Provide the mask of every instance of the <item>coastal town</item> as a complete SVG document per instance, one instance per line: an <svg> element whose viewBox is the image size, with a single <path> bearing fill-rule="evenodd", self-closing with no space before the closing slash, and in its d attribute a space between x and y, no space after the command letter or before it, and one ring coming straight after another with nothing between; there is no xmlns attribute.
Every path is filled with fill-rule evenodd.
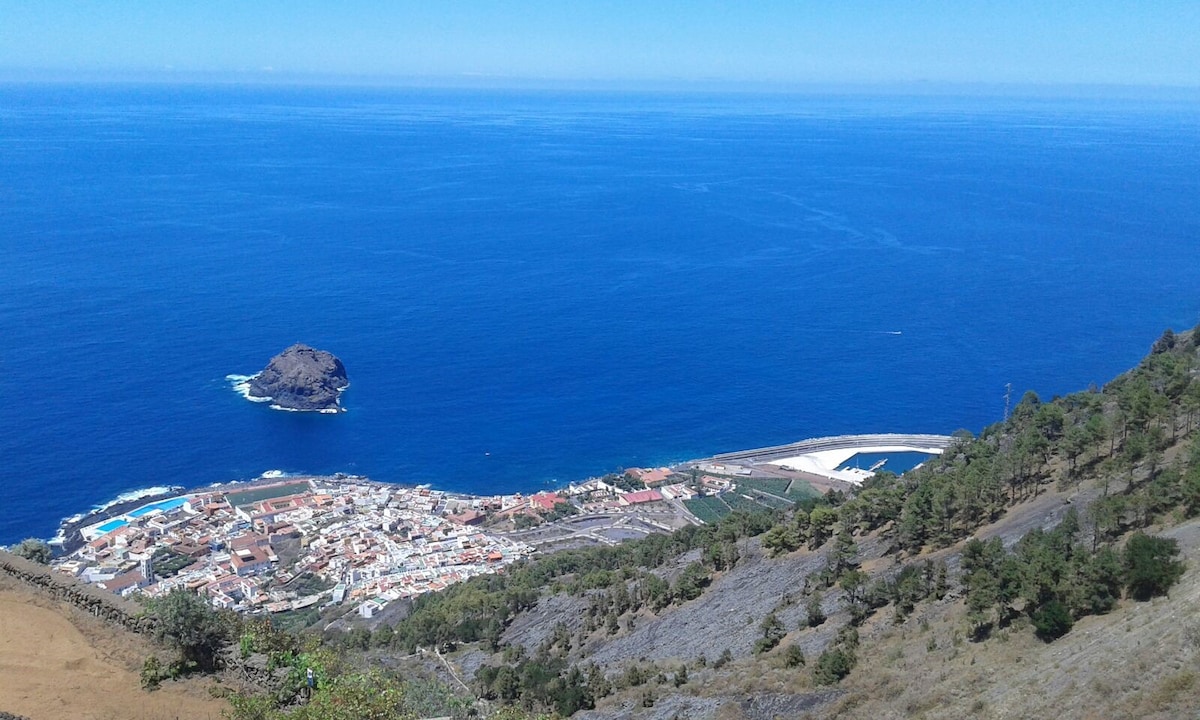
<svg viewBox="0 0 1200 720"><path fill-rule="evenodd" d="M784 507L831 488L846 487L869 477L884 461L867 470L844 466L851 457L884 451L895 454L936 454L949 439L942 436L845 436L729 454L670 467L635 468L538 493L478 496L382 483L358 476L267 476L154 499L134 507L123 506L82 519L70 529L73 541L53 563L56 569L115 594L159 597L179 587L201 595L216 607L248 613L285 613L338 606L341 612L369 619L390 605L479 575L497 573L530 554L598 544L612 544L715 520L733 511Z"/></svg>
<svg viewBox="0 0 1200 720"><path fill-rule="evenodd" d="M121 596L140 594L153 599L181 586L206 597L214 606L244 612L278 613L334 604L347 605L367 619L396 600L414 597L481 574L495 573L534 551L544 538L519 539L550 519L589 513L621 513L673 497L671 489L627 492L598 478L560 491L479 497L444 492L425 487L401 487L353 476L269 478L215 487L152 502L79 528L82 544L54 562L56 569ZM631 536L668 531L683 523L681 507L639 521ZM669 473L664 469L651 471L651 478ZM629 532L628 518L620 518Z"/></svg>

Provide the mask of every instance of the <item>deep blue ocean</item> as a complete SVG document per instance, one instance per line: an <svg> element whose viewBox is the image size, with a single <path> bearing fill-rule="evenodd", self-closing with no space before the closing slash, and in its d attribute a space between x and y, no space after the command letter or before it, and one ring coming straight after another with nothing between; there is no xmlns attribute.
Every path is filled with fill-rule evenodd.
<svg viewBox="0 0 1200 720"><path fill-rule="evenodd" d="M1165 327L1190 328L1200 320L1200 106L1157 102L906 97L745 96L274 88L7 85L0 95L0 543L53 535L60 519L137 488L245 479L267 470L364 473L376 479L474 492L529 490L608 471L835 433L976 431L1003 416L1005 383L1049 397L1104 382L1136 362ZM351 381L340 416L284 413L239 398L224 377L257 372L277 351L298 340L332 351L345 362Z"/></svg>

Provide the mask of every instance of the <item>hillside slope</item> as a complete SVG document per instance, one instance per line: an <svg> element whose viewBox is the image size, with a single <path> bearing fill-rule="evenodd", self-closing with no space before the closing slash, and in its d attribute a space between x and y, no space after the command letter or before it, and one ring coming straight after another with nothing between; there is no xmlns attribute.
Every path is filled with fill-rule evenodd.
<svg viewBox="0 0 1200 720"><path fill-rule="evenodd" d="M734 513L713 524L604 547L565 551L515 564L503 575L482 576L416 599L408 616L379 626L296 636L260 619L217 618L194 596L177 597L202 605L201 624L221 619L227 654L275 668L280 685L268 694L250 688L232 698L232 720L342 717L340 709L357 702L379 718L572 716L578 718L757 720L808 718L1171 718L1197 715L1200 628L1200 333L1164 334L1139 366L1102 388L1044 401L1028 392L1005 419L974 437L962 433L943 455L900 477L883 472L853 491L807 499L790 508ZM93 627L81 637L46 604L1 586L0 669L18 684L0 686L1 709L43 717L116 717L161 716L170 701L180 716L211 717L210 705L175 686L150 696L130 686L137 660L151 649ZM304 672L311 668L318 679L306 703Z"/></svg>
<svg viewBox="0 0 1200 720"><path fill-rule="evenodd" d="M1200 585L1200 350L1194 333L1165 333L1141 365L1106 386L1046 402L1029 392L1007 419L962 442L923 470L897 478L884 475L858 491L770 516L767 524L741 519L684 536L668 559L659 557L662 548L607 551L541 560L526 569L423 601L389 638L393 644L446 643L458 671L480 696L593 720L619 718L930 717L1176 717L1196 711L1196 654L1200 646ZM1176 541L1186 570L1166 595L1140 602L1124 584L1130 571L1125 546L1135 532ZM993 598L979 557L989 551L1001 593ZM1063 615L1048 635L1044 625L1054 610Z"/></svg>
<svg viewBox="0 0 1200 720"><path fill-rule="evenodd" d="M139 672L144 657L156 650L144 639L55 602L5 576L0 578L0 710L37 720L75 720L121 718L136 720L167 720L184 717L199 720L219 720L230 705L209 695L206 680L168 683L153 693L142 688Z"/></svg>
<svg viewBox="0 0 1200 720"><path fill-rule="evenodd" d="M1045 643L1029 632L1015 632L977 644L963 638L964 613L959 601L931 606L918 616L916 625L882 627L866 647L860 664L841 686L848 694L827 711L836 717L872 719L912 717L941 718L981 717L988 718L1192 718L1200 704L1197 694L1200 667L1200 521L1193 520L1161 533L1177 540L1191 567L1168 595L1143 603L1126 602L1108 615L1083 617L1068 634L1052 643Z"/></svg>

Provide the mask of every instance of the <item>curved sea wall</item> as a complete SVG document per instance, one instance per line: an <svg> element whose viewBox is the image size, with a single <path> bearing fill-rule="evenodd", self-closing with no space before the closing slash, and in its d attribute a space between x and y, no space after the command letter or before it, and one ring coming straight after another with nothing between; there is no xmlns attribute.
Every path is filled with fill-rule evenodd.
<svg viewBox="0 0 1200 720"><path fill-rule="evenodd" d="M918 448L944 450L956 441L952 436L929 434L860 434L814 438L784 445L772 446L718 454L707 459L711 461L737 461L766 462L773 459L831 450L867 448L886 446L900 446Z"/></svg>
<svg viewBox="0 0 1200 720"><path fill-rule="evenodd" d="M137 633L150 634L155 630L154 618L144 615L142 607L135 603L89 585L78 580L52 571L48 567L38 564L4 551L0 551L0 571L11 577L39 590L56 600L66 602L87 613L107 622Z"/></svg>
<svg viewBox="0 0 1200 720"><path fill-rule="evenodd" d="M149 503L176 495L183 488L173 487L145 494L137 494L136 497L115 501L99 508L63 521L60 527L59 534L62 539L61 554L69 554L80 548L86 541L80 532L82 528L120 515Z"/></svg>

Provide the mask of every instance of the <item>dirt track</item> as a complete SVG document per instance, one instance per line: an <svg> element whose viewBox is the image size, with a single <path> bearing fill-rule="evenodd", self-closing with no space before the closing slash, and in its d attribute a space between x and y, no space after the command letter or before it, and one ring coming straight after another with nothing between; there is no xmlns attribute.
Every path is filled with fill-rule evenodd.
<svg viewBox="0 0 1200 720"><path fill-rule="evenodd" d="M212 698L202 682L168 683L153 693L141 689L138 670L143 658L154 651L145 640L127 632L118 630L65 606L61 607L7 579L0 579L0 710L39 720L165 720L178 718L219 720L228 703Z"/></svg>

